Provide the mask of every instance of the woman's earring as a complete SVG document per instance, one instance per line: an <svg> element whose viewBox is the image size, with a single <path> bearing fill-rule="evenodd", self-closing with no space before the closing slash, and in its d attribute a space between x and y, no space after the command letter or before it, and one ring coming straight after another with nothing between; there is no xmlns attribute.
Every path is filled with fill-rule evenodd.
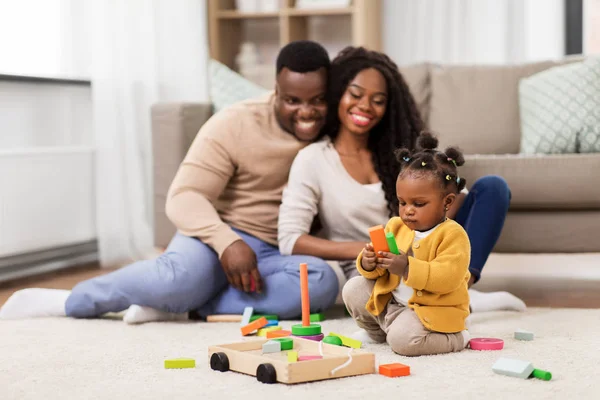
<svg viewBox="0 0 600 400"><path fill-rule="evenodd" d="M446 213L449 209L448 207L445 207L445 208Z"/></svg>

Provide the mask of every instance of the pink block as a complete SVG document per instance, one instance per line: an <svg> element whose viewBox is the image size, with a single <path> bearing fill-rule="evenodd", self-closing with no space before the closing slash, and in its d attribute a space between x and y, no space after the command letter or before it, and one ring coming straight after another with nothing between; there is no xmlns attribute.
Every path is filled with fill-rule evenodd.
<svg viewBox="0 0 600 400"><path fill-rule="evenodd" d="M504 341L500 339L492 338L475 338L470 340L469 344L471 349L476 350L499 350L503 349Z"/></svg>
<svg viewBox="0 0 600 400"><path fill-rule="evenodd" d="M305 336L293 335L291 336L293 336L310 340L316 341L320 341L324 338L324 334L322 333L318 335Z"/></svg>
<svg viewBox="0 0 600 400"><path fill-rule="evenodd" d="M323 357L319 355L305 355L301 356L298 356L298 361L308 361L313 360L322 359Z"/></svg>

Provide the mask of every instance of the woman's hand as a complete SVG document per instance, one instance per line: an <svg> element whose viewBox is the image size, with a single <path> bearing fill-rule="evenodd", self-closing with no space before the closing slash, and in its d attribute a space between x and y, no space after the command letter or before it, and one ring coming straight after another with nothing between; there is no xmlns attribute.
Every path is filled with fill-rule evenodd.
<svg viewBox="0 0 600 400"><path fill-rule="evenodd" d="M364 248L363 251L361 263L362 268L367 271L373 271L376 266L376 261L377 261L375 252L373 247L371 243L367 243Z"/></svg>
<svg viewBox="0 0 600 400"><path fill-rule="evenodd" d="M403 277L407 269L408 263L408 259L407 254L403 253L398 255L388 252L381 252L381 251L377 253L376 266L383 268L387 270L391 273Z"/></svg>

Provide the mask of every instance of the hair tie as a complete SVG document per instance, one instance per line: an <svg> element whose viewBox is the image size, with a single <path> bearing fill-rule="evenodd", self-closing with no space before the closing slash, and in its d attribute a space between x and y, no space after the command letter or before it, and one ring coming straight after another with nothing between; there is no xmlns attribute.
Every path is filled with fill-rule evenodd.
<svg viewBox="0 0 600 400"><path fill-rule="evenodd" d="M450 181L452 179L450 175L446 175L446 180Z"/></svg>
<svg viewBox="0 0 600 400"><path fill-rule="evenodd" d="M460 182L460 177L457 176L457 184L461 183Z"/></svg>
<svg viewBox="0 0 600 400"><path fill-rule="evenodd" d="M423 161L421 164L423 167L426 166L426 162Z"/></svg>
<svg viewBox="0 0 600 400"><path fill-rule="evenodd" d="M411 159L410 157L404 156L403 159L405 162L409 162Z"/></svg>
<svg viewBox="0 0 600 400"><path fill-rule="evenodd" d="M449 157L447 159L448 161L453 163L456 168L458 168L458 167L455 160L453 158Z"/></svg>

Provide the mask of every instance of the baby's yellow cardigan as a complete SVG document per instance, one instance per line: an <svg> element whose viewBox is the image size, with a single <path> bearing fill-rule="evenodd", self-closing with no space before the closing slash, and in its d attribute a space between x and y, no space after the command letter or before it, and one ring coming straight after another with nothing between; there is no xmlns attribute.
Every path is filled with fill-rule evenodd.
<svg viewBox="0 0 600 400"><path fill-rule="evenodd" d="M408 256L409 274L405 284L414 289L408 305L417 315L426 328L433 331L448 333L455 333L465 329L465 321L469 314L468 282L470 278L468 268L470 260L470 243L466 231L455 221L448 219L442 223L428 236L413 246L415 233L405 225L399 217L394 217L386 224L385 231L394 233L399 250L405 253L412 247L414 256ZM361 275L368 279L376 280L372 294L365 308L373 315L379 315L385 308L392 297L392 292L399 286L401 277L379 267L372 271L367 271L362 268L362 251L357 258L356 265Z"/></svg>

